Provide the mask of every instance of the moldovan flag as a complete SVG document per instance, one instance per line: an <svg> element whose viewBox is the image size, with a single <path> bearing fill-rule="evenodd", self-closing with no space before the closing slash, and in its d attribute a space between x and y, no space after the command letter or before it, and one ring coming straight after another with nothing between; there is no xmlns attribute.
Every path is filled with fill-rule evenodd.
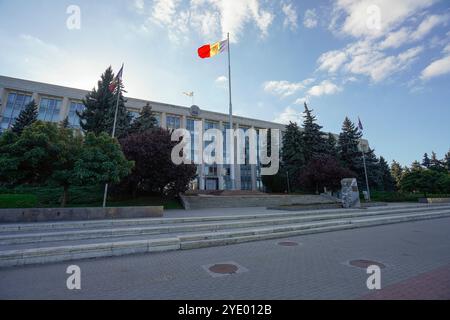
<svg viewBox="0 0 450 320"><path fill-rule="evenodd" d="M204 59L213 57L225 51L228 47L228 40L223 41L212 44L205 45L198 49L198 54L200 58Z"/></svg>

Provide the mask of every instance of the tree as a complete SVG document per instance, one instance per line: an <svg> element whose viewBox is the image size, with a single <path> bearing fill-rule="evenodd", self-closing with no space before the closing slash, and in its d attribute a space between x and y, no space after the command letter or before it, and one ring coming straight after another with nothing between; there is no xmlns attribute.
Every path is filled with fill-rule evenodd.
<svg viewBox="0 0 450 320"><path fill-rule="evenodd" d="M422 170L413 170L405 175L401 181L401 187L402 191L413 192L417 192L424 193L425 197L429 194L437 193L442 192L449 192L450 190L444 189L448 178L448 174L441 173L433 170Z"/></svg>
<svg viewBox="0 0 450 320"><path fill-rule="evenodd" d="M131 125L129 132L129 134L137 133L141 132L141 133L154 128L158 126L157 121L152 111L152 108L148 102L143 108L140 113L139 117L136 118Z"/></svg>
<svg viewBox="0 0 450 320"><path fill-rule="evenodd" d="M391 171L388 164L384 158L384 157L380 156L379 160L379 164L380 172L382 183L382 187L383 191L388 191L390 192L395 190L396 181L392 175Z"/></svg>
<svg viewBox="0 0 450 320"><path fill-rule="evenodd" d="M196 177L196 165L175 165L172 161L171 157L172 149L178 142L171 142L171 134L168 130L157 128L140 133L131 134L120 140L126 158L135 162L135 166L131 174L123 180L117 189L130 193L134 196L138 194L155 194L173 196L178 194L187 190L191 181Z"/></svg>
<svg viewBox="0 0 450 320"><path fill-rule="evenodd" d="M302 167L306 164L303 150L302 139L302 134L297 124L292 122L286 126L286 129L283 135L282 156L282 171L288 171L291 177L297 176Z"/></svg>
<svg viewBox="0 0 450 320"><path fill-rule="evenodd" d="M357 173L359 185L364 181L364 172L362 162L362 153L359 148L360 140L362 137L361 133L348 117L346 117L343 124L342 131L339 136L338 145L339 153L339 157L341 161L344 166L353 172Z"/></svg>
<svg viewBox="0 0 450 320"><path fill-rule="evenodd" d="M31 100L20 113L18 117L15 121L12 127L12 131L18 135L22 133L24 129L32 124L37 121L38 113L38 109L37 105L34 100Z"/></svg>
<svg viewBox="0 0 450 320"><path fill-rule="evenodd" d="M440 161L437 157L436 153L433 150L432 155L430 160L430 164L429 168L436 171L442 172L446 172L445 165L444 167L443 161Z"/></svg>
<svg viewBox="0 0 450 320"><path fill-rule="evenodd" d="M404 170L400 164L394 160L393 161L391 165L391 175L393 176L397 189L401 188L400 187L400 182L403 176L404 172Z"/></svg>
<svg viewBox="0 0 450 320"><path fill-rule="evenodd" d="M349 178L356 177L355 173L346 168L342 167L338 160L331 156L327 155L323 155L321 156L317 156L309 162L307 166L303 169L297 178L298 180L298 184L302 186L305 190L318 193L325 188L329 190L336 191L341 187L341 180L344 178Z"/></svg>
<svg viewBox="0 0 450 320"><path fill-rule="evenodd" d="M63 128L69 128L70 125L68 116L67 115L61 123L60 122L60 127Z"/></svg>
<svg viewBox="0 0 450 320"><path fill-rule="evenodd" d="M423 169L421 165L418 161L414 161L411 165L410 171L412 172L415 171L422 171Z"/></svg>
<svg viewBox="0 0 450 320"><path fill-rule="evenodd" d="M327 138L325 142L325 153L329 155L338 159L339 156L338 153L337 141L335 137L332 133L329 133Z"/></svg>
<svg viewBox="0 0 450 320"><path fill-rule="evenodd" d="M450 174L450 149L449 151L445 156L444 161L443 159L444 166Z"/></svg>
<svg viewBox="0 0 450 320"><path fill-rule="evenodd" d="M115 77L111 67L109 67L101 76L96 88L89 92L83 102L85 107L83 111L77 113L80 119L80 125L84 132L87 133L91 132L97 135L103 132L105 132L110 135L112 134L113 127L116 108L117 94L119 91L119 86L115 92L111 92L109 87L112 81L114 81ZM123 90L123 84L120 82L120 91L118 113L116 128L116 137L122 137L126 135L131 123L131 114L126 110L125 103L126 102L122 94Z"/></svg>
<svg viewBox="0 0 450 320"><path fill-rule="evenodd" d="M422 166L426 168L429 168L431 164L431 162L427 153L425 153L422 161Z"/></svg>
<svg viewBox="0 0 450 320"><path fill-rule="evenodd" d="M130 172L133 165L131 161L126 160L116 140L103 133L97 136L89 132L85 138L69 129L60 127L53 123L45 123L38 121L25 129L19 137L13 133L0 137L0 148L2 152L0 156L0 180L12 185L29 184L55 184L63 187L62 206L67 204L69 188L71 185L117 183Z"/></svg>
<svg viewBox="0 0 450 320"><path fill-rule="evenodd" d="M303 145L303 152L305 160L307 163L311 160L316 156L326 153L326 141L323 136L322 127L316 123L316 117L311 113L314 111L309 109L305 102L304 120L303 125L303 130L301 134Z"/></svg>

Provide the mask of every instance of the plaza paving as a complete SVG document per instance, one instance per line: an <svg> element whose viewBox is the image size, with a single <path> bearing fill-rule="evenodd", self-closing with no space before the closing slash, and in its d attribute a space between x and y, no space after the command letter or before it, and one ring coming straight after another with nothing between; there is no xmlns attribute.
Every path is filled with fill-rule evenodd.
<svg viewBox="0 0 450 320"><path fill-rule="evenodd" d="M407 299L411 298L450 299L450 218L439 219L299 236L286 239L269 240L218 247L190 250L75 261L53 264L0 269L0 299L223 299ZM349 266L349 260L366 259L382 263L387 267L382 270L382 291L368 291L366 284L368 276L365 269ZM66 267L74 264L81 267L81 291L69 291L66 287ZM214 276L204 267L225 262L238 264L243 272L220 277ZM280 246L279 242L288 240L298 242L299 246Z"/></svg>

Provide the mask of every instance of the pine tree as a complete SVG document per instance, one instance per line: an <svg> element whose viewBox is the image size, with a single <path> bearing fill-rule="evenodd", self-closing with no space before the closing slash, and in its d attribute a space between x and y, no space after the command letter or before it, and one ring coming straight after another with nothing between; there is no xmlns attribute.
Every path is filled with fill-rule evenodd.
<svg viewBox="0 0 450 320"><path fill-rule="evenodd" d="M67 115L64 120L60 123L60 127L65 129L69 128L70 125L69 120Z"/></svg>
<svg viewBox="0 0 450 320"><path fill-rule="evenodd" d="M303 145L303 150L306 163L312 160L314 157L322 155L326 153L326 141L323 136L322 127L316 123L316 117L311 113L314 111L309 109L305 102L304 120L303 125L302 139Z"/></svg>
<svg viewBox="0 0 450 320"><path fill-rule="evenodd" d="M369 186L371 190L383 190L383 181L381 169L379 161L375 153L375 150L369 148L368 152L365 155L366 166L367 170L367 174L369 182ZM360 182L362 182L365 190L366 185L365 180L365 172L364 174L364 179L360 176Z"/></svg>
<svg viewBox="0 0 450 320"><path fill-rule="evenodd" d="M443 161L440 161L437 157L436 153L433 150L432 155L430 160L430 164L429 168L433 170L441 172L445 172L446 170Z"/></svg>
<svg viewBox="0 0 450 320"><path fill-rule="evenodd" d="M332 133L329 133L327 138L325 142L325 149L326 154L327 154L337 159L338 159L338 152L337 141L335 137Z"/></svg>
<svg viewBox="0 0 450 320"><path fill-rule="evenodd" d="M152 108L148 102L143 108L140 113L139 117L136 118L131 125L129 132L129 134L140 133L141 133L154 128L157 127L157 121L153 114L152 109Z"/></svg>
<svg viewBox="0 0 450 320"><path fill-rule="evenodd" d="M445 167L450 174L450 149L449 151L445 156L444 160L443 161Z"/></svg>
<svg viewBox="0 0 450 320"><path fill-rule="evenodd" d="M115 94L109 90L109 86L115 77L111 67L109 67L101 76L96 88L89 92L83 102L85 109L81 112L76 112L80 119L80 125L84 132L87 133L91 132L97 135L103 132L105 132L110 135L112 134L114 119L116 108L117 95L118 89ZM131 121L131 114L126 110L125 103L126 102L122 94L123 90L123 84L120 82L120 90L118 114L116 128L116 137L121 137L125 136L129 128Z"/></svg>
<svg viewBox="0 0 450 320"><path fill-rule="evenodd" d="M359 148L360 140L362 138L362 134L350 119L346 117L343 124L342 131L339 136L338 145L339 157L343 165L347 168L354 172L358 175L358 183L360 184L365 181L364 176L364 171L362 161L362 154Z"/></svg>
<svg viewBox="0 0 450 320"><path fill-rule="evenodd" d="M410 171L412 172L417 171L422 171L423 169L420 163L416 160L417 161L414 161L411 165Z"/></svg>
<svg viewBox="0 0 450 320"><path fill-rule="evenodd" d="M404 170L400 164L394 160L393 161L391 165L391 173L395 181L395 183L398 190L400 186L400 182L403 176L404 172Z"/></svg>
<svg viewBox="0 0 450 320"><path fill-rule="evenodd" d="M296 177L299 173L302 168L306 165L303 151L302 140L302 135L300 129L296 123L291 123L285 127L286 129L283 135L282 158L282 165L283 169L288 171L291 177Z"/></svg>
<svg viewBox="0 0 450 320"><path fill-rule="evenodd" d="M31 100L20 113L14 124L13 123L12 131L18 135L22 133L24 129L32 124L37 121L38 114L38 110L37 105L34 100Z"/></svg>
<svg viewBox="0 0 450 320"><path fill-rule="evenodd" d="M429 168L431 164L431 162L427 153L425 153L422 161L422 166L426 168Z"/></svg>
<svg viewBox="0 0 450 320"><path fill-rule="evenodd" d="M379 161L379 166L381 175L383 191L390 191L390 192L395 190L395 180L392 174L388 164L384 158L384 157L380 156Z"/></svg>

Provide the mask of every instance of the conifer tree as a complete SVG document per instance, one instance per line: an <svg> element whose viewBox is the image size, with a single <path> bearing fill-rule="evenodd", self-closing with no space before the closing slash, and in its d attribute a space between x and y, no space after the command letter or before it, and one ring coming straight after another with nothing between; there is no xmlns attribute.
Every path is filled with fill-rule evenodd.
<svg viewBox="0 0 450 320"><path fill-rule="evenodd" d="M129 132L129 134L140 133L141 133L154 128L157 127L157 121L153 114L152 109L152 108L148 102L143 108L140 113L139 117L136 118L131 125Z"/></svg>
<svg viewBox="0 0 450 320"><path fill-rule="evenodd" d="M443 172L447 170L445 168L442 160L441 162L437 157L436 153L433 150L432 155L430 160L430 164L429 168L436 171Z"/></svg>
<svg viewBox="0 0 450 320"><path fill-rule="evenodd" d="M443 161L444 165L444 166L450 174L450 149L449 151L445 156Z"/></svg>
<svg viewBox="0 0 450 320"><path fill-rule="evenodd" d="M394 191L395 189L395 180L392 174L388 164L384 158L384 157L380 156L379 161L379 166L381 175L382 183L382 187L383 191Z"/></svg>
<svg viewBox="0 0 450 320"><path fill-rule="evenodd" d="M398 190L400 186L400 182L402 178L404 173L404 169L403 168L399 163L394 160L393 161L391 165L391 173L395 181L395 183Z"/></svg>
<svg viewBox="0 0 450 320"><path fill-rule="evenodd" d="M306 103L305 104L304 118L302 136L304 159L305 157L306 164L314 158L314 157L322 155L326 153L326 141L323 136L322 127L316 123L316 117L312 114L313 110L309 109Z"/></svg>
<svg viewBox="0 0 450 320"><path fill-rule="evenodd" d="M24 129L32 124L37 121L38 114L38 110L37 105L34 100L31 100L20 113L18 117L15 121L12 127L12 131L18 135L22 133Z"/></svg>
<svg viewBox="0 0 450 320"><path fill-rule="evenodd" d="M70 125L69 120L67 115L61 123L60 122L60 127L65 129L69 128Z"/></svg>
<svg viewBox="0 0 450 320"><path fill-rule="evenodd" d="M426 168L430 168L431 162L427 153L425 153L422 161L422 166Z"/></svg>
<svg viewBox="0 0 450 320"><path fill-rule="evenodd" d="M115 77L111 67L108 67L99 80L96 88L89 92L83 102L85 107L83 111L77 113L80 119L80 125L84 132L87 133L91 132L97 135L103 132L105 132L110 135L112 134L116 106L118 87L114 93L110 91L109 87L112 81L114 81ZM116 128L116 137L119 138L125 136L129 128L131 121L131 114L126 110L125 103L126 102L122 94L123 90L123 84L120 82L120 90L118 114Z"/></svg>
<svg viewBox="0 0 450 320"><path fill-rule="evenodd" d="M338 159L338 152L337 141L335 137L332 133L329 133L327 138L325 142L325 153L335 158L336 159Z"/></svg>
<svg viewBox="0 0 450 320"><path fill-rule="evenodd" d="M343 124L342 131L339 136L338 144L339 156L341 161L344 166L357 174L359 178L360 183L363 181L364 173L362 161L362 154L359 148L360 140L362 138L362 134L350 119L346 117Z"/></svg>
<svg viewBox="0 0 450 320"><path fill-rule="evenodd" d="M305 166L305 159L303 151L302 140L302 135L300 129L297 124L292 122L286 126L286 129L283 135L282 158L282 163L283 169L287 170L292 177L297 176L303 166Z"/></svg>

